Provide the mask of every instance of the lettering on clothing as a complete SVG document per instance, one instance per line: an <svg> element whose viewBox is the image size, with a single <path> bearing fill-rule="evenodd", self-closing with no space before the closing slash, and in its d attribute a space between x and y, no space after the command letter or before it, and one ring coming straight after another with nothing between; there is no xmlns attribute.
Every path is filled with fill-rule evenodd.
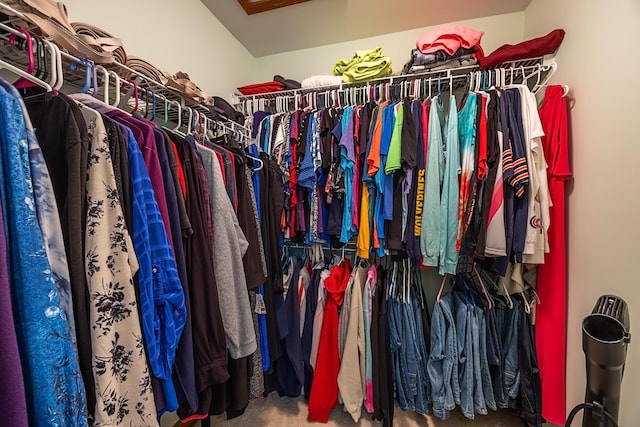
<svg viewBox="0 0 640 427"><path fill-rule="evenodd" d="M425 179L425 169L419 169L418 172L416 202L415 217L414 234L415 238L421 236L422 218L424 203Z"/></svg>

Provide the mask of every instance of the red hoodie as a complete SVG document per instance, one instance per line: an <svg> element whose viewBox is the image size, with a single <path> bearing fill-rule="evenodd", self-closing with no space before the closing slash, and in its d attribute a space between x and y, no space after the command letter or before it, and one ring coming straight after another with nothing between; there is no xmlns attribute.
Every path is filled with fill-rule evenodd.
<svg viewBox="0 0 640 427"><path fill-rule="evenodd" d="M315 421L327 423L331 410L338 405L338 385L337 378L340 367L340 361L338 343L339 314L338 309L343 303L345 290L351 273L350 261L345 258L340 265L334 267L330 275L325 281L325 286L327 294L324 310L324 315L320 337L317 362L308 405L308 421Z"/></svg>

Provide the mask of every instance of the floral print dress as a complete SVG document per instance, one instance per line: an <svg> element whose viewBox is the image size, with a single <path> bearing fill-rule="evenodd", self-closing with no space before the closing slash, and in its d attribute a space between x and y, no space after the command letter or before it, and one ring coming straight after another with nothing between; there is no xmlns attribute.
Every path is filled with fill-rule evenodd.
<svg viewBox="0 0 640 427"><path fill-rule="evenodd" d="M104 123L99 113L80 104L90 137L87 179L87 226L85 234L85 262L90 298L90 312L92 328L93 367L97 400L94 426L158 426L149 369L146 358L133 278L138 269L138 264L129 232L126 227L122 208L116 185Z"/></svg>

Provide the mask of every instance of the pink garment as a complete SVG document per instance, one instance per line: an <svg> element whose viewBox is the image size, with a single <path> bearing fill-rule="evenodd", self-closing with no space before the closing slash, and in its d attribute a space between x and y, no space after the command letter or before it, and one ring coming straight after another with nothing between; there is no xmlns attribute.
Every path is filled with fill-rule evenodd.
<svg viewBox="0 0 640 427"><path fill-rule="evenodd" d="M470 48L479 44L484 32L469 27L458 25L448 25L435 28L420 37L417 41L416 47L424 54L434 53L440 50L444 50L447 54L452 55L460 48Z"/></svg>

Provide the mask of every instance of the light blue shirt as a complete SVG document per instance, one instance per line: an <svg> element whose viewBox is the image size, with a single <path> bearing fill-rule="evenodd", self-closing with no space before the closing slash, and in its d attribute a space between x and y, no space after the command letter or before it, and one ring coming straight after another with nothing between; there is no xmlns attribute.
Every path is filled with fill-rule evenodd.
<svg viewBox="0 0 640 427"><path fill-rule="evenodd" d="M443 130L445 124L443 106L437 97L431 100L429 119L428 145L427 154L423 215L420 241L420 245L423 258L422 265L433 267L438 266L440 251L441 213L440 204L442 187L444 175Z"/></svg>
<svg viewBox="0 0 640 427"><path fill-rule="evenodd" d="M445 168L440 210L441 214L440 255L440 263L439 274L456 274L458 255L456 248L459 208L459 174L461 170L460 157L460 148L458 134L458 117L455 97L451 95L445 142Z"/></svg>

